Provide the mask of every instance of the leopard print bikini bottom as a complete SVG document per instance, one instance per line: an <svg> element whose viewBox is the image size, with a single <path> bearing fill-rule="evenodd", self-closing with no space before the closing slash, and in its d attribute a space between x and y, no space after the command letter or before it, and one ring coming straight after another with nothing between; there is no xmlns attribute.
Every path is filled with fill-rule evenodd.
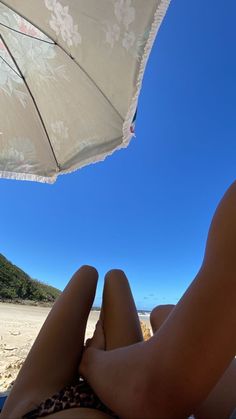
<svg viewBox="0 0 236 419"><path fill-rule="evenodd" d="M77 407L90 408L96 409L108 414L115 418L119 418L102 403L93 391L87 382L80 377L76 377L71 384L66 386L60 391L55 394L43 402L36 408L25 414L22 418L25 419L32 419L40 417L49 415L56 412Z"/></svg>

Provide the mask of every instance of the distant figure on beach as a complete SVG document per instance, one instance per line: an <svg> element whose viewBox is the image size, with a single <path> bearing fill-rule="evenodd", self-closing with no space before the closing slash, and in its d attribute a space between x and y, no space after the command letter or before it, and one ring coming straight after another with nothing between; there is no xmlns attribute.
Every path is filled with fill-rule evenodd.
<svg viewBox="0 0 236 419"><path fill-rule="evenodd" d="M236 365L235 358L236 349L236 181L228 190L222 199L214 215L209 232L203 262L195 278L177 305L159 306L152 311L150 319L154 334L147 342L143 341L138 316L127 278L121 270L112 270L105 276L102 310L93 338L84 344L84 338L87 319L94 299L98 275L96 269L88 266L81 267L74 275L52 308L21 369L1 414L1 419L26 418L35 418L49 415L53 418L74 418L83 419L110 418L117 417L126 419L171 419L186 418L192 413L196 419L224 419L233 417L236 406Z"/></svg>

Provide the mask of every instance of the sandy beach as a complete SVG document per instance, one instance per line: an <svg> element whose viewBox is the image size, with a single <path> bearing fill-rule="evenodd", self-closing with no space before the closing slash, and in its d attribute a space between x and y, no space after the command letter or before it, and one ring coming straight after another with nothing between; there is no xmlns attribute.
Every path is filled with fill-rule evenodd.
<svg viewBox="0 0 236 419"><path fill-rule="evenodd" d="M0 395L4 395L8 393L11 387L11 384L15 379L33 343L51 308L16 304L0 303ZM99 317L99 311L91 311L87 325L86 334L86 338L91 337L93 333L95 325ZM141 316L140 319L144 322L147 327L151 327L147 316Z"/></svg>

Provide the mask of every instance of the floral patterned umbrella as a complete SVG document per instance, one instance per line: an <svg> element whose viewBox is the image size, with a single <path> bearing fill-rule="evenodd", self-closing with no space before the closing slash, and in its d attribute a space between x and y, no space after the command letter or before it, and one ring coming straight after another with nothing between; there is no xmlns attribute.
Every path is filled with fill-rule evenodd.
<svg viewBox="0 0 236 419"><path fill-rule="evenodd" d="M146 63L157 32L171 0L0 0L0 177L32 180L51 183L55 181L58 174L70 172L90 163L102 160L115 150L127 146L134 132L134 118Z"/></svg>

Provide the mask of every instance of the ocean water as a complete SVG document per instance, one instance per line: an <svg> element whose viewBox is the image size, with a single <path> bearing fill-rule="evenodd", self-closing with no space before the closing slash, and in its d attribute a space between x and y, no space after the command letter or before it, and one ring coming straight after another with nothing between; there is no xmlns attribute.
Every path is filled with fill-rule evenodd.
<svg viewBox="0 0 236 419"><path fill-rule="evenodd" d="M150 311L140 310L138 310L138 314L139 316L143 316L150 317L150 313L152 313Z"/></svg>
<svg viewBox="0 0 236 419"><path fill-rule="evenodd" d="M144 311L138 311L138 313L139 319L143 321L148 324L150 323L150 312Z"/></svg>

